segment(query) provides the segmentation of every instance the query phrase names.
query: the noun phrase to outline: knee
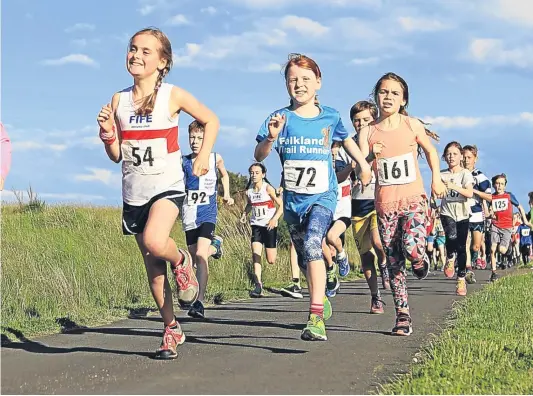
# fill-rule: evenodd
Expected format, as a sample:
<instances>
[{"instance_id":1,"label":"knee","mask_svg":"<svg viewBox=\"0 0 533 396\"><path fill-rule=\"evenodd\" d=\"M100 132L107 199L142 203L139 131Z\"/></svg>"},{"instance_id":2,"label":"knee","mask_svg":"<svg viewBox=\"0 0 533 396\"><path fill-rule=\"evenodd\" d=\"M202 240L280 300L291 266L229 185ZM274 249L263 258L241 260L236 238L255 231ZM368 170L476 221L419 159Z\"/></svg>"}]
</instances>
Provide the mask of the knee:
<instances>
[{"instance_id":1,"label":"knee","mask_svg":"<svg viewBox=\"0 0 533 396\"><path fill-rule=\"evenodd\" d=\"M334 234L332 230L329 230L326 236L326 240L329 245L334 245L336 239Z\"/></svg>"},{"instance_id":2,"label":"knee","mask_svg":"<svg viewBox=\"0 0 533 396\"><path fill-rule=\"evenodd\" d=\"M146 234L143 237L143 243L150 254L156 257L160 257L164 255L166 248L167 244L167 240L159 239L151 237Z\"/></svg>"},{"instance_id":3,"label":"knee","mask_svg":"<svg viewBox=\"0 0 533 396\"><path fill-rule=\"evenodd\" d=\"M196 263L207 263L208 259L208 252L200 251L199 250L196 254Z\"/></svg>"},{"instance_id":4,"label":"knee","mask_svg":"<svg viewBox=\"0 0 533 396\"><path fill-rule=\"evenodd\" d=\"M473 244L472 246L472 250L475 252L479 252L481 248L481 245L479 244Z\"/></svg>"},{"instance_id":5,"label":"knee","mask_svg":"<svg viewBox=\"0 0 533 396\"><path fill-rule=\"evenodd\" d=\"M499 248L499 252L502 254L505 254L507 252L508 248L509 247L504 246L500 246Z\"/></svg>"}]
</instances>

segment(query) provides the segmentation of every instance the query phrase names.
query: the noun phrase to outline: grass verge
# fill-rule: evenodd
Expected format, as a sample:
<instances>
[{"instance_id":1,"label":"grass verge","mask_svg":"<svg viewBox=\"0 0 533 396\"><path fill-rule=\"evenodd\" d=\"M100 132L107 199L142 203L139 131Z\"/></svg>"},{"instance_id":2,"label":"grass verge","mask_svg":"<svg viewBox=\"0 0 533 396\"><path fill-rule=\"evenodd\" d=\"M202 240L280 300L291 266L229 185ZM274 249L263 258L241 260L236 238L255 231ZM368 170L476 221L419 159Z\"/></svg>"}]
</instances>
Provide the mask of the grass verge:
<instances>
[{"instance_id":1,"label":"grass verge","mask_svg":"<svg viewBox=\"0 0 533 396\"><path fill-rule=\"evenodd\" d=\"M420 362L413 365L409 373L400 377L394 382L383 387L380 394L533 394L533 273L524 273L505 277L458 303L454 309L449 327L422 351Z\"/></svg>"},{"instance_id":2,"label":"grass verge","mask_svg":"<svg viewBox=\"0 0 533 396\"><path fill-rule=\"evenodd\" d=\"M143 312L156 309L148 287L144 266L134 238L122 236L121 227L121 210L117 208L62 206L41 205L37 208L21 207L14 205L2 205L1 212L2 271L1 292L2 340L14 339L13 335L22 333L26 337L56 332L69 327L104 324L136 312ZM219 260L210 260L210 276L207 294L207 303L247 298L250 287L251 258L250 241L250 226L238 223L240 213L236 207L220 209L216 233L224 238L224 256ZM266 287L278 288L290 282L289 251L285 243L278 250L278 259L274 265L264 264L263 269L263 281ZM350 229L346 239L352 267L359 268L358 256ZM171 234L179 246L185 247L185 237L178 220ZM358 277L358 270L354 270L348 280Z\"/></svg>"}]
</instances>

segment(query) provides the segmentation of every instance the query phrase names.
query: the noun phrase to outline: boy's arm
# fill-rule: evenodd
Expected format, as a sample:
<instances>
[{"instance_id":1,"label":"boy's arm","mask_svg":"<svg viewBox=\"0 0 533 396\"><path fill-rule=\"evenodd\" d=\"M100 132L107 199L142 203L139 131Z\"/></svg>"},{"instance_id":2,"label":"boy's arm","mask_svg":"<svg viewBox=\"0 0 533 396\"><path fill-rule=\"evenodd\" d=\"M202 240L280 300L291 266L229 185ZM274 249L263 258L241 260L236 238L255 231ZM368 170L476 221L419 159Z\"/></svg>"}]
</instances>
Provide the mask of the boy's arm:
<instances>
[{"instance_id":1,"label":"boy's arm","mask_svg":"<svg viewBox=\"0 0 533 396\"><path fill-rule=\"evenodd\" d=\"M230 195L230 187L229 183L230 183L229 175L224 165L224 162L222 157L220 154L216 154L217 160L216 166L219 171L221 175L221 180L223 188L224 193L223 198L223 200L231 205L232 203L233 205L233 200Z\"/></svg>"}]
</instances>

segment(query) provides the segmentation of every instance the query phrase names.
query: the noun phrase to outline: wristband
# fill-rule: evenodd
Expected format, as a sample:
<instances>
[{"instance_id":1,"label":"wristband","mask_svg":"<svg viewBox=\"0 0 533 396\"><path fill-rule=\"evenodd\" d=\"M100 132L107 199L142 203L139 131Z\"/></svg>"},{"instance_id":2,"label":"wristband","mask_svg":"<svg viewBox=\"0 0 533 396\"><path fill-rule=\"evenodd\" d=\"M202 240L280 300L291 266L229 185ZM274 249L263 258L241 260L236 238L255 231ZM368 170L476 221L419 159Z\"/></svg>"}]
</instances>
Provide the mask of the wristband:
<instances>
[{"instance_id":1,"label":"wristband","mask_svg":"<svg viewBox=\"0 0 533 396\"><path fill-rule=\"evenodd\" d=\"M107 133L101 126L100 130L100 138L105 144L110 145L114 143L116 139L117 135L116 134L115 126L113 125L112 129L113 133L113 135L111 138L107 139L102 138L102 134L105 133Z\"/></svg>"},{"instance_id":2,"label":"wristband","mask_svg":"<svg viewBox=\"0 0 533 396\"><path fill-rule=\"evenodd\" d=\"M276 141L276 138L271 138L268 136L267 135L266 140L272 143Z\"/></svg>"}]
</instances>

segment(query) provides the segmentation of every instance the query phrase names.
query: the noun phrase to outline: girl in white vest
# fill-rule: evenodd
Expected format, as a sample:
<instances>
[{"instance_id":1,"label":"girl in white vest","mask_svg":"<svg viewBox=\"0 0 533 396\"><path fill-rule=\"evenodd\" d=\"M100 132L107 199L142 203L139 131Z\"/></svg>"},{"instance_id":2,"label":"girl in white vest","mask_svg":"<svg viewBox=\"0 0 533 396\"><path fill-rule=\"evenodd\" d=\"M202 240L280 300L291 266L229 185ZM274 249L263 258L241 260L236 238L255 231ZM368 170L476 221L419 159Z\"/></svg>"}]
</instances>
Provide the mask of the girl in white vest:
<instances>
[{"instance_id":1,"label":"girl in white vest","mask_svg":"<svg viewBox=\"0 0 533 396\"><path fill-rule=\"evenodd\" d=\"M186 249L178 249L170 234L182 205L185 193L182 157L178 142L178 117L182 110L206 126L202 148L195 161L193 171L198 177L208 171L210 154L218 132L219 122L215 114L184 89L162 82L172 67L172 48L167 36L158 29L148 28L135 33L130 40L126 60L126 66L134 81L132 86L114 94L110 103L102 107L97 118L100 129L100 137L104 144L107 155L114 163L122 162L123 230L124 235L134 235L144 260L150 288L164 322L163 340L154 357L161 359L173 359L177 357L177 346L184 342L185 336L174 317L172 296L167 274L166 262L170 262L178 290L178 301L183 307L194 303L198 295L198 282L193 270L191 257Z\"/></svg>"}]
</instances>

